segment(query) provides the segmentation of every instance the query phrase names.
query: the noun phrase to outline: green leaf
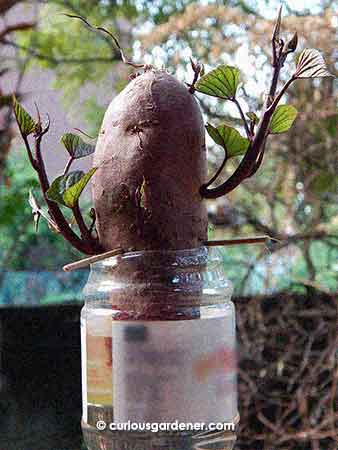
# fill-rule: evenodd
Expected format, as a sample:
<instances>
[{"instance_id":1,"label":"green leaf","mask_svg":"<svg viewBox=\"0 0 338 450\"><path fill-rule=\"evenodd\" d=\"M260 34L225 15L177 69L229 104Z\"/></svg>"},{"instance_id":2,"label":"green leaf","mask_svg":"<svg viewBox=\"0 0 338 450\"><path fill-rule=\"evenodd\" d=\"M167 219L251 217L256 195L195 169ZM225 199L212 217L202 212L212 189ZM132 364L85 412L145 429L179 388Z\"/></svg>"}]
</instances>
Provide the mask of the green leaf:
<instances>
[{"instance_id":1,"label":"green leaf","mask_svg":"<svg viewBox=\"0 0 338 450\"><path fill-rule=\"evenodd\" d=\"M65 177L64 175L61 175L54 180L49 188L46 193L47 198L50 200L60 204L65 205L65 203L63 197L64 187L62 183L62 182Z\"/></svg>"},{"instance_id":2,"label":"green leaf","mask_svg":"<svg viewBox=\"0 0 338 450\"><path fill-rule=\"evenodd\" d=\"M224 142L222 137L220 133L217 128L212 125L208 123L206 125L206 129L209 135L214 141L217 144L223 147L224 147Z\"/></svg>"},{"instance_id":3,"label":"green leaf","mask_svg":"<svg viewBox=\"0 0 338 450\"><path fill-rule=\"evenodd\" d=\"M73 207L74 207L80 196L83 190L97 169L98 168L92 168L90 171L85 174L69 187L68 186L66 182L67 187L64 193L63 194L63 198L65 202L66 206Z\"/></svg>"},{"instance_id":4,"label":"green leaf","mask_svg":"<svg viewBox=\"0 0 338 450\"><path fill-rule=\"evenodd\" d=\"M245 154L251 142L246 138L242 137L239 132L235 129L226 125L221 125L216 128L209 124L207 124L206 127L207 131L210 136L216 143L224 148L227 153L227 158L238 156Z\"/></svg>"},{"instance_id":5,"label":"green leaf","mask_svg":"<svg viewBox=\"0 0 338 450\"><path fill-rule=\"evenodd\" d=\"M83 141L80 137L71 133L67 133L62 136L61 141L72 158L77 159L87 156L91 154L95 151L95 146L87 143Z\"/></svg>"},{"instance_id":6,"label":"green leaf","mask_svg":"<svg viewBox=\"0 0 338 450\"><path fill-rule=\"evenodd\" d=\"M245 114L248 115L246 116L250 119L251 123L252 121L255 125L258 124L259 120L259 117L255 114L257 113L251 112L249 112Z\"/></svg>"},{"instance_id":7,"label":"green leaf","mask_svg":"<svg viewBox=\"0 0 338 450\"><path fill-rule=\"evenodd\" d=\"M296 108L290 105L279 105L273 114L270 125L270 134L278 134L286 132L290 129L293 123L297 116L298 112Z\"/></svg>"},{"instance_id":8,"label":"green leaf","mask_svg":"<svg viewBox=\"0 0 338 450\"><path fill-rule=\"evenodd\" d=\"M240 71L236 68L231 66L221 65L220 66L201 77L195 85L195 90L208 95L221 98L230 99L235 98L240 79Z\"/></svg>"},{"instance_id":9,"label":"green leaf","mask_svg":"<svg viewBox=\"0 0 338 450\"><path fill-rule=\"evenodd\" d=\"M305 49L300 55L298 59L295 76L298 78L313 78L330 77L334 77L328 70L325 61L323 57L319 51L315 49Z\"/></svg>"},{"instance_id":10,"label":"green leaf","mask_svg":"<svg viewBox=\"0 0 338 450\"><path fill-rule=\"evenodd\" d=\"M17 122L21 132L24 136L27 136L34 132L36 128L37 124L28 113L17 100L14 96L13 101L13 106L16 119Z\"/></svg>"},{"instance_id":11,"label":"green leaf","mask_svg":"<svg viewBox=\"0 0 338 450\"><path fill-rule=\"evenodd\" d=\"M60 176L54 180L47 192L47 196L49 200L59 203L72 209L76 204L83 190L97 169L98 168L93 168L86 174L82 171L73 171L68 174Z\"/></svg>"}]
</instances>

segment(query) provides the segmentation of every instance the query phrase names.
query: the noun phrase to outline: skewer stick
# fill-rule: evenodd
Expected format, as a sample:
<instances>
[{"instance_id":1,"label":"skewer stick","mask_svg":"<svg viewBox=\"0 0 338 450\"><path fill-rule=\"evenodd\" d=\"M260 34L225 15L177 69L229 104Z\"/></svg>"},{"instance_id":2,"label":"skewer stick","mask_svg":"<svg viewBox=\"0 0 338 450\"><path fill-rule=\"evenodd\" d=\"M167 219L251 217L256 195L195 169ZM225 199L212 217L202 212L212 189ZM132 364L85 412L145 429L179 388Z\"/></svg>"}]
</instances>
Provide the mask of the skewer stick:
<instances>
[{"instance_id":1,"label":"skewer stick","mask_svg":"<svg viewBox=\"0 0 338 450\"><path fill-rule=\"evenodd\" d=\"M270 240L276 242L280 242L279 240L271 237L267 235L262 235L264 236L247 237L222 240L207 241L203 244L208 247L217 246L227 246L236 245L247 244L264 243Z\"/></svg>"},{"instance_id":2,"label":"skewer stick","mask_svg":"<svg viewBox=\"0 0 338 450\"><path fill-rule=\"evenodd\" d=\"M87 266L95 262L111 257L119 255L124 253L124 250L122 248L119 248L100 254L88 257L63 266L63 270L67 272L82 268Z\"/></svg>"},{"instance_id":3,"label":"skewer stick","mask_svg":"<svg viewBox=\"0 0 338 450\"><path fill-rule=\"evenodd\" d=\"M116 248L116 249L100 254L88 257L63 266L63 270L67 272L83 268L91 264L105 259L111 257L123 254L125 251L121 248ZM279 242L278 240L267 235L262 236L251 237L241 238L237 238L225 240L221 240L207 241L203 244L208 247L221 246L241 245L246 244L251 244L264 243L270 240L273 241Z\"/></svg>"}]
</instances>

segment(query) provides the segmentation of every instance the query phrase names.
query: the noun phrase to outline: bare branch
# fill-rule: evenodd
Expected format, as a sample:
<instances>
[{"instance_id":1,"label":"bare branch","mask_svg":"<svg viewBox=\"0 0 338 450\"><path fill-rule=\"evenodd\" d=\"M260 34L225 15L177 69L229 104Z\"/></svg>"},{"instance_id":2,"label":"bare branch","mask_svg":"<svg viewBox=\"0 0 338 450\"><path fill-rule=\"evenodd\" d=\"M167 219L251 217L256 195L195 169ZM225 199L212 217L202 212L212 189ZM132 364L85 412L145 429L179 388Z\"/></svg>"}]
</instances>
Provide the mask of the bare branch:
<instances>
[{"instance_id":1,"label":"bare branch","mask_svg":"<svg viewBox=\"0 0 338 450\"><path fill-rule=\"evenodd\" d=\"M36 23L32 22L22 22L13 25L9 25L3 29L0 33L0 41L8 34L18 31L23 31L25 30L34 28L36 25Z\"/></svg>"},{"instance_id":2,"label":"bare branch","mask_svg":"<svg viewBox=\"0 0 338 450\"><path fill-rule=\"evenodd\" d=\"M137 64L130 60L126 58L124 52L117 39L111 32L104 28L91 25L84 17L77 15L72 14L64 13L64 15L70 18L73 18L81 20L89 28L95 31L99 31L104 33L111 37L111 38L118 49L122 60L125 64L130 65L135 68L146 68L145 64Z\"/></svg>"},{"instance_id":3,"label":"bare branch","mask_svg":"<svg viewBox=\"0 0 338 450\"><path fill-rule=\"evenodd\" d=\"M42 54L38 52L34 49L17 43L6 39L2 39L1 42L4 45L16 48L16 49L21 50L26 52L35 58L46 61L56 65L67 64L105 63L109 64L120 59L118 55L113 55L110 57L98 57L76 58L56 58L52 56Z\"/></svg>"}]
</instances>

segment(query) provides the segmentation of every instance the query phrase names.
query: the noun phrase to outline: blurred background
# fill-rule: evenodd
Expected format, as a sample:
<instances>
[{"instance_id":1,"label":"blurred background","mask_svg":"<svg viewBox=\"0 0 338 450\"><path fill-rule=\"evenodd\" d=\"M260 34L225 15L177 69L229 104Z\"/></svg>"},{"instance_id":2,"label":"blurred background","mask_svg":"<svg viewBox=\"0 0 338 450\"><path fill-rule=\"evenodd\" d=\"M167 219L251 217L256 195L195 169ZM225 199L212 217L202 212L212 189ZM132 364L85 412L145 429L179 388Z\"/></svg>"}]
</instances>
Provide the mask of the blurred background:
<instances>
[{"instance_id":1,"label":"blurred background","mask_svg":"<svg viewBox=\"0 0 338 450\"><path fill-rule=\"evenodd\" d=\"M78 383L78 337L75 331L81 302L80 293L88 274L85 270L68 274L61 272L62 265L81 257L42 221L36 234L28 198L30 188L39 199L39 186L14 123L11 109L12 93L16 95L31 114L35 114L35 101L44 117L47 112L51 118L51 129L44 142L43 151L50 179L55 178L63 170L67 157L60 142L61 135L78 127L93 137L97 136L104 112L112 98L126 85L131 71L121 61L107 36L92 33L79 22L60 14L65 12L84 16L92 23L106 27L118 37L127 54L139 61L165 68L184 82L190 82L193 76L189 58L203 62L207 71L223 62L241 68L243 83L240 90L240 103L245 111L260 111L271 74L270 35L280 2L259 0L199 1L179 0L70 0L30 1L0 0L0 312L0 333L4 355L27 354L32 346L40 349L39 358L27 368L26 359L21 358L22 370L28 370L27 378L38 372L42 354L74 352L73 361L59 361L60 365L74 366L74 377L68 383ZM239 317L239 337L241 350L240 385L245 431L238 445L240 450L267 449L272 441L274 449L337 450L337 372L335 352L337 348L338 247L338 188L337 81L333 78L294 82L285 100L301 112L290 132L269 139L264 163L258 173L225 198L208 202L210 238L217 239L251 235L269 235L279 241L265 246L237 246L223 249L224 262L229 278L234 284ZM300 51L306 47L319 49L324 55L331 73L337 74L337 43L338 3L333 0L284 1L283 29L287 38L298 30ZM215 125L226 122L240 128L239 116L232 104L197 95L206 120ZM80 436L67 421L53 422L57 407L48 415L52 438L37 448L54 450L66 422L70 431L62 445L79 449ZM19 403L9 430L1 449L32 450L13 432L19 421L24 429L34 426L20 419ZM0 410L13 407L11 382L18 372L18 361L3 362L3 392L9 392ZM266 401L275 388L277 397L308 398L305 405L298 401L287 415L282 403ZM222 162L222 150L208 141L210 173L214 173ZM46 387L67 376L61 371L46 379ZM90 190L82 198L83 211L90 211ZM80 392L71 406L77 424ZM289 420L289 438L281 439L284 421ZM296 433L317 428L317 433L298 439ZM286 79L295 64L291 61L285 65L282 78ZM223 176L228 176L238 163L234 158ZM319 360L317 371L306 374L312 363ZM77 167L88 168L91 161L80 160ZM282 383L291 376L294 383L287 389ZM293 345L294 351L285 358L285 348Z\"/></svg>"}]
</instances>

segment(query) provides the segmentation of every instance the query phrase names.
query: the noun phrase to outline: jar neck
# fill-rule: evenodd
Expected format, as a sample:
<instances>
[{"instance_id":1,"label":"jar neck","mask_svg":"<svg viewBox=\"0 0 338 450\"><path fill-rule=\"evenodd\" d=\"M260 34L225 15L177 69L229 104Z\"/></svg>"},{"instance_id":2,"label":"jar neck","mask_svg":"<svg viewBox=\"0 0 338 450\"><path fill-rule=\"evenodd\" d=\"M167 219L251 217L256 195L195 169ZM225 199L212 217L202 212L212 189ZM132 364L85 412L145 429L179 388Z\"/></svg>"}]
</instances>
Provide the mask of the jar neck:
<instances>
[{"instance_id":1,"label":"jar neck","mask_svg":"<svg viewBox=\"0 0 338 450\"><path fill-rule=\"evenodd\" d=\"M199 247L194 249L178 250L151 250L126 253L92 264L89 279L84 292L85 299L95 298L95 300L121 297L128 298L122 292L127 293L132 297L144 300L157 298L167 302L173 301L177 302L180 298L184 302L193 297L198 301L215 302L217 297L221 298L223 302L230 298L232 293L232 287L225 275L222 256L216 248Z\"/></svg>"}]
</instances>

